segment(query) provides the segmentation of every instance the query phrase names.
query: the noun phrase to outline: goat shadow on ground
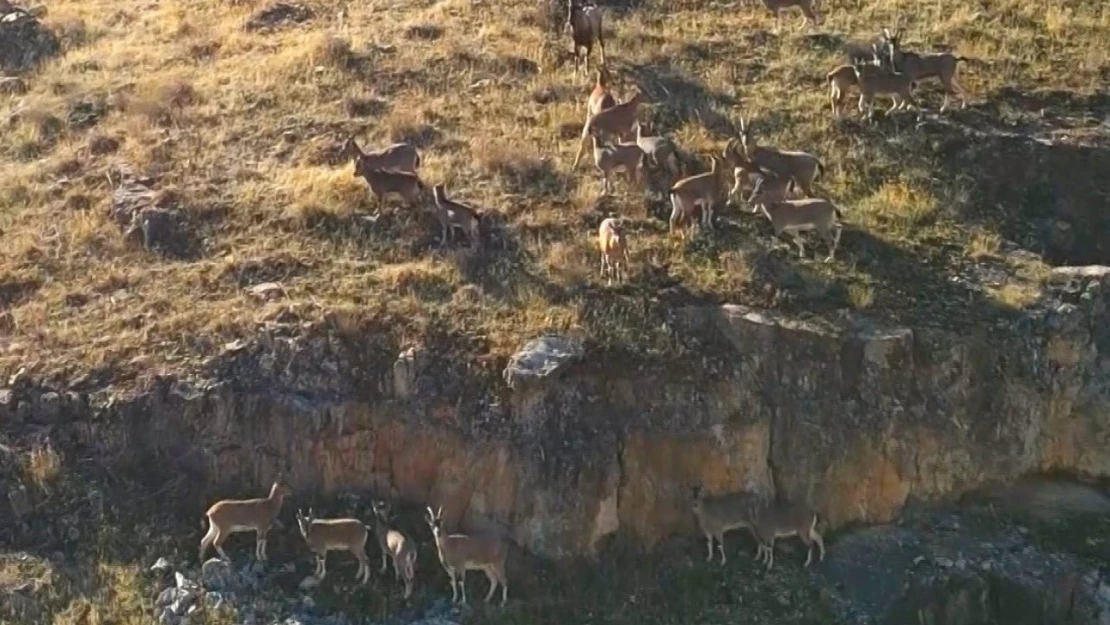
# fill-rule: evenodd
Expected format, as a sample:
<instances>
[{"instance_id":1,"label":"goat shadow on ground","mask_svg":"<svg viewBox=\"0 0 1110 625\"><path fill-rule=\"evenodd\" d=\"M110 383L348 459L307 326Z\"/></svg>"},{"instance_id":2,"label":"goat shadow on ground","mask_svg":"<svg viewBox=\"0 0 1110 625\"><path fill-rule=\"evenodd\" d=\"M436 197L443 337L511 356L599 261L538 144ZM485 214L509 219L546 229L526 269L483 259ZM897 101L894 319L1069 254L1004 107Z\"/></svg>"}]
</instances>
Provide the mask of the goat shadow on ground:
<instances>
[{"instance_id":1,"label":"goat shadow on ground","mask_svg":"<svg viewBox=\"0 0 1110 625\"><path fill-rule=\"evenodd\" d=\"M653 109L652 119L656 128L660 131L672 129L687 121L694 120L717 135L730 137L737 135L737 128L731 119L720 111L737 104L731 96L714 92L671 65L670 60L664 57L657 57L646 63L631 65L627 72L646 94Z\"/></svg>"}]
</instances>

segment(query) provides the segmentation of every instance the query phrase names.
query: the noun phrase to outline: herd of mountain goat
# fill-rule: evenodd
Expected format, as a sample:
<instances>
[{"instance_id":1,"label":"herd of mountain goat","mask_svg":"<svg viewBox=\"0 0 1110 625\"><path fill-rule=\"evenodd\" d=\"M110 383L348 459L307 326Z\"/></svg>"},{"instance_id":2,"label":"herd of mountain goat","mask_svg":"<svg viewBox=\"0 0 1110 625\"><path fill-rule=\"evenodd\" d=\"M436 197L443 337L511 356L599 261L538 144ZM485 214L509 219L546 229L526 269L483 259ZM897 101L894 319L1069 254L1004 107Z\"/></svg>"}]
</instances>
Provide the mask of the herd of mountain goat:
<instances>
[{"instance_id":1,"label":"herd of mountain goat","mask_svg":"<svg viewBox=\"0 0 1110 625\"><path fill-rule=\"evenodd\" d=\"M710 170L680 178L670 186L670 230L685 236L691 228L713 229L713 209L741 194L746 182L754 186L743 203L767 217L776 236L789 233L804 257L803 231L816 231L830 248L826 261L833 261L840 236L840 209L827 199L814 197L814 183L825 168L818 157L804 152L783 150L758 144L749 120L740 119L740 138L729 140L721 154L712 154ZM565 27L573 38L574 74L587 73L595 47L601 56L594 69L595 84L587 100L587 112L574 165L578 165L587 145L592 145L594 163L602 178L603 194L611 192L611 176L618 171L635 180L651 167L665 171L674 179L680 175L676 144L667 137L647 134L636 113L648 96L639 89L623 102L617 102L609 88L609 73L606 67L602 9L596 5L568 0ZM956 79L957 64L965 58L949 53L916 53L900 47L901 31L884 30L874 43L849 53L850 61L826 74L832 113L840 117L844 99L853 88L859 93L859 110L871 120L876 95L892 98L890 111L916 105L912 92L918 81L936 77L945 89L943 112L952 93L967 103ZM726 561L723 539L725 532L746 527L757 541L756 558L772 569L775 539L796 536L807 546L806 567L812 562L814 545L821 561L826 553L816 512L804 504L768 500L748 491L711 495L694 485L690 490L690 508L707 543L707 561L713 560L715 543L723 566ZM320 519L299 509L296 515L299 531L316 558L315 580L323 580L328 551L350 551L359 561L357 577L365 584L370 573L365 547L372 530L381 553L381 573L385 573L391 560L406 599L413 593L417 543L396 526L390 503L375 500L372 527L356 519ZM426 519L441 563L451 583L453 601L466 602L465 573L472 570L483 571L490 581L487 602L500 586L502 604L507 600L507 539L495 533L446 533L441 522L442 508L427 507ZM388 195L399 195L408 205L423 201L427 188L417 173L422 159L413 145L400 142L377 151L364 152L351 137L342 150L354 163L354 175L364 177L380 208ZM201 562L211 546L227 561L223 544L233 532L255 532L257 560L266 560L266 537L291 491L279 475L267 498L219 501L207 511L208 530L200 545ZM443 184L435 184L428 208L441 224L441 245L449 245L456 232L465 235L474 249L480 246L480 213L471 206L448 198ZM602 278L624 280L629 258L626 228L621 217L607 217L598 230ZM819 22L814 0L761 0L774 15L776 31L781 10L800 8L804 25Z\"/></svg>"}]
</instances>

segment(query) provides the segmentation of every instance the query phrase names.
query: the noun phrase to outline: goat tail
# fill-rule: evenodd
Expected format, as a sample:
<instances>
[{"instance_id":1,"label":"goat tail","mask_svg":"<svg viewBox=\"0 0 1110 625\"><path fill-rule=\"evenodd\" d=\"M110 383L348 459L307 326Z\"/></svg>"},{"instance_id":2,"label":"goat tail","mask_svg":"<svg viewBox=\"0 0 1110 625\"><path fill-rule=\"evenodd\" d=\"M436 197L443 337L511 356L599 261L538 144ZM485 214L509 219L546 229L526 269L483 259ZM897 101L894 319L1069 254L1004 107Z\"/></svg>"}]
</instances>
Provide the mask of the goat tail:
<instances>
[{"instance_id":1,"label":"goat tail","mask_svg":"<svg viewBox=\"0 0 1110 625\"><path fill-rule=\"evenodd\" d=\"M834 208L834 212L837 218L839 219L843 219L843 214L840 208L834 205L833 208Z\"/></svg>"},{"instance_id":2,"label":"goat tail","mask_svg":"<svg viewBox=\"0 0 1110 625\"><path fill-rule=\"evenodd\" d=\"M415 153L414 164L414 169L418 169L420 167L422 163L422 159L419 153L417 152Z\"/></svg>"},{"instance_id":3,"label":"goat tail","mask_svg":"<svg viewBox=\"0 0 1110 625\"><path fill-rule=\"evenodd\" d=\"M823 176L825 172L825 166L820 159L816 159L816 174L815 178L818 177Z\"/></svg>"}]
</instances>

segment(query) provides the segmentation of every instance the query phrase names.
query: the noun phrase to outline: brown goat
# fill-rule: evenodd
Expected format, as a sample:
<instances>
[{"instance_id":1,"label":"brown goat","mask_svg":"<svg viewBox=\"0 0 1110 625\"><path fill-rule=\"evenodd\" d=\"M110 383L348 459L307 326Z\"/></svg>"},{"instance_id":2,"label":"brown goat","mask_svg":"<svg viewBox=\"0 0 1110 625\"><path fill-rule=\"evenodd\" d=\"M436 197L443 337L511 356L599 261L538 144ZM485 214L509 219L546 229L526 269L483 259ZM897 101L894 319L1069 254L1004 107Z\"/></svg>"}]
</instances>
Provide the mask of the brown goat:
<instances>
[{"instance_id":1,"label":"brown goat","mask_svg":"<svg viewBox=\"0 0 1110 625\"><path fill-rule=\"evenodd\" d=\"M796 6L800 9L803 15L802 27L809 22L816 26L819 22L819 17L816 11L816 4L815 0L762 0L765 7L773 13L775 20L775 31L778 32L780 24L780 12L784 9Z\"/></svg>"},{"instance_id":2,"label":"brown goat","mask_svg":"<svg viewBox=\"0 0 1110 625\"><path fill-rule=\"evenodd\" d=\"M966 98L963 90L957 81L958 62L962 61L966 62L970 59L949 52L920 54L910 51L901 50L901 29L892 35L884 28L886 48L885 52L891 64L896 70L909 75L913 82L934 77L940 81L945 91L944 97L940 111L945 111L948 105L950 94L958 96L961 101L961 109L966 107Z\"/></svg>"}]
</instances>

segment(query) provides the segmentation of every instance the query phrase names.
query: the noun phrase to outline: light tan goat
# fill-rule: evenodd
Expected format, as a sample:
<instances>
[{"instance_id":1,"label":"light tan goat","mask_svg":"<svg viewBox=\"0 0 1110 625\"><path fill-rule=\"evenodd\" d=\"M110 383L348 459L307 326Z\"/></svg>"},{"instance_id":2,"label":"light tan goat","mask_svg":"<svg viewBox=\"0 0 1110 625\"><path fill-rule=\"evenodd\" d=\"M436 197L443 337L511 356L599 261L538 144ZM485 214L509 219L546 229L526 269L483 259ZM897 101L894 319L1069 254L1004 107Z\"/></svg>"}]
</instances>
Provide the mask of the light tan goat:
<instances>
[{"instance_id":1,"label":"light tan goat","mask_svg":"<svg viewBox=\"0 0 1110 625\"><path fill-rule=\"evenodd\" d=\"M604 67L596 69L596 78L595 85L587 101L587 117L594 115L602 111L615 105L616 101L609 88L608 83L608 70Z\"/></svg>"},{"instance_id":2,"label":"light tan goat","mask_svg":"<svg viewBox=\"0 0 1110 625\"><path fill-rule=\"evenodd\" d=\"M700 530L706 538L707 550L706 563L713 559L713 547L716 540L722 567L726 562L724 543L724 534L731 530L747 528L754 534L754 519L758 507L761 503L758 497L751 493L739 492L713 496L706 495L700 486L694 486L691 490L693 503L692 508ZM761 554L761 549L757 547L757 555Z\"/></svg>"},{"instance_id":3,"label":"light tan goat","mask_svg":"<svg viewBox=\"0 0 1110 625\"><path fill-rule=\"evenodd\" d=\"M824 165L817 156L806 152L781 150L759 145L751 125L740 117L741 141L744 155L759 167L793 179L806 197L813 197L813 183L824 171Z\"/></svg>"},{"instance_id":4,"label":"light tan goat","mask_svg":"<svg viewBox=\"0 0 1110 625\"><path fill-rule=\"evenodd\" d=\"M762 175L769 171L759 166L754 162L747 158L740 148L739 142L732 138L726 145L722 153L722 157L733 169L734 182L728 194L729 199L736 198L743 189L745 179Z\"/></svg>"},{"instance_id":5,"label":"light tan goat","mask_svg":"<svg viewBox=\"0 0 1110 625\"><path fill-rule=\"evenodd\" d=\"M629 260L628 244L623 222L620 218L606 218L601 222L598 232L598 241L601 254L601 277L608 279L607 284L611 285L615 274L618 282L622 282L626 277Z\"/></svg>"},{"instance_id":6,"label":"light tan goat","mask_svg":"<svg viewBox=\"0 0 1110 625\"><path fill-rule=\"evenodd\" d=\"M819 22L819 17L816 10L816 0L762 0L765 7L773 13L775 20L775 31L778 32L780 25L780 11L796 6L802 11L803 19L801 26L811 23L816 26Z\"/></svg>"},{"instance_id":7,"label":"light tan goat","mask_svg":"<svg viewBox=\"0 0 1110 625\"><path fill-rule=\"evenodd\" d=\"M575 68L575 72L578 72L580 61L584 72L589 70L589 60L594 44L598 45L600 52L600 64L605 65L605 48L603 30L603 13L600 7L592 3L587 4L576 0L567 0L567 17L563 30L571 30ZM585 54L580 54L584 48Z\"/></svg>"},{"instance_id":8,"label":"light tan goat","mask_svg":"<svg viewBox=\"0 0 1110 625\"><path fill-rule=\"evenodd\" d=\"M830 71L827 75L827 83L829 87L829 94L831 107L835 117L840 118L842 113L842 104L850 89L858 87L858 81L855 67L851 64L843 64Z\"/></svg>"},{"instance_id":9,"label":"light tan goat","mask_svg":"<svg viewBox=\"0 0 1110 625\"><path fill-rule=\"evenodd\" d=\"M908 72L894 72L882 66L880 58L876 55L872 63L857 63L853 66L855 71L857 83L860 93L858 109L862 113L866 112L866 119L871 120L874 114L874 100L877 95L885 95L892 97L892 104L887 114L903 109L909 104L917 109L917 103L912 94L914 79Z\"/></svg>"},{"instance_id":10,"label":"light tan goat","mask_svg":"<svg viewBox=\"0 0 1110 625\"><path fill-rule=\"evenodd\" d=\"M949 52L920 54L910 51L905 51L900 48L902 31L898 30L893 35L885 28L884 35L886 46L886 53L892 66L902 73L909 75L912 81L918 81L928 78L935 77L940 81L945 91L940 111L947 110L950 94L958 96L961 101L961 109L966 107L966 98L963 90L957 81L958 62L966 62L970 59Z\"/></svg>"},{"instance_id":11,"label":"light tan goat","mask_svg":"<svg viewBox=\"0 0 1110 625\"><path fill-rule=\"evenodd\" d=\"M443 529L441 519L442 508L433 512L432 508L428 506L426 520L433 534L440 561L448 575L452 589L452 601L457 602L461 588L461 603L466 604L465 575L468 570L479 570L485 573L490 583L490 588L485 601L490 601L499 584L502 590L502 606L507 600L507 578L505 567L509 547L499 536L491 534L476 535L456 534L446 534Z\"/></svg>"},{"instance_id":12,"label":"light tan goat","mask_svg":"<svg viewBox=\"0 0 1110 625\"><path fill-rule=\"evenodd\" d=\"M643 152L655 166L664 165L672 176L679 173L676 156L676 147L671 139L661 136L650 136L644 135L641 123L637 121L633 126L637 144Z\"/></svg>"},{"instance_id":13,"label":"light tan goat","mask_svg":"<svg viewBox=\"0 0 1110 625\"><path fill-rule=\"evenodd\" d=\"M290 489L282 483L280 475L272 485L268 497L244 500L222 500L214 504L207 510L206 515L209 527L200 544L199 560L202 564L209 547L213 545L222 559L230 563L230 559L222 547L231 534L249 531L256 532L256 558L260 561L266 561L266 535L279 514L284 498L292 494Z\"/></svg>"},{"instance_id":14,"label":"light tan goat","mask_svg":"<svg viewBox=\"0 0 1110 625\"><path fill-rule=\"evenodd\" d=\"M695 209L701 208L701 218L700 227L705 228L712 228L712 213L714 205L721 201L725 185L724 178L726 166L723 158L713 154L711 171L683 178L672 186L670 195L672 210L669 223L672 234L680 222L692 220Z\"/></svg>"},{"instance_id":15,"label":"light tan goat","mask_svg":"<svg viewBox=\"0 0 1110 625\"><path fill-rule=\"evenodd\" d=\"M806 568L811 564L814 544L819 548L819 561L823 561L825 554L825 546L821 534L817 531L818 515L807 506L799 504L770 503L757 511L754 520L754 530L759 542L756 559L765 562L769 572L773 567L774 555L774 545L777 538L796 536L807 546Z\"/></svg>"},{"instance_id":16,"label":"light tan goat","mask_svg":"<svg viewBox=\"0 0 1110 625\"><path fill-rule=\"evenodd\" d=\"M389 169L385 170L377 169L362 169L356 171L356 175L361 175L367 182L371 191L377 199L377 207L379 211L384 204L387 195L397 195L409 205L417 203L428 190L417 174Z\"/></svg>"},{"instance_id":17,"label":"light tan goat","mask_svg":"<svg viewBox=\"0 0 1110 625\"><path fill-rule=\"evenodd\" d=\"M388 568L387 555L392 561L396 580L403 580L404 586L404 598L409 598L413 592L416 560L417 554L415 543L401 531L391 526L391 510L389 505L384 501L379 500L372 503L375 519L374 531L381 551L381 558L382 564L380 572L384 574Z\"/></svg>"},{"instance_id":18,"label":"light tan goat","mask_svg":"<svg viewBox=\"0 0 1110 625\"><path fill-rule=\"evenodd\" d=\"M326 575L326 560L328 551L348 551L358 559L359 567L356 577L364 584L368 581L370 573L368 560L365 549L369 534L366 525L360 521L352 518L332 519L317 519L310 508L307 514L297 509L296 518L301 535L316 558L316 569L314 575L318 581L323 581Z\"/></svg>"},{"instance_id":19,"label":"light tan goat","mask_svg":"<svg viewBox=\"0 0 1110 625\"><path fill-rule=\"evenodd\" d=\"M770 221L776 238L785 232L790 234L799 248L800 257L805 257L805 248L800 233L809 230L816 230L829 246L830 252L825 262L833 261L841 233L842 227L838 220L841 216L840 209L826 199L810 198L798 200L781 200L782 188L771 184L768 180L761 177L748 201L752 206L750 213L762 212Z\"/></svg>"},{"instance_id":20,"label":"light tan goat","mask_svg":"<svg viewBox=\"0 0 1110 625\"><path fill-rule=\"evenodd\" d=\"M611 189L610 175L617 170L623 170L633 184L640 179L640 174L645 156L636 143L610 143L602 144L595 132L592 136L594 161L597 169L602 175L603 181L603 190L602 195L607 195Z\"/></svg>"},{"instance_id":21,"label":"light tan goat","mask_svg":"<svg viewBox=\"0 0 1110 625\"><path fill-rule=\"evenodd\" d=\"M630 139L633 132L633 125L636 120L640 104L646 101L646 95L638 88L635 93L626 101L610 107L588 117L583 127L578 151L574 160L573 167L577 168L590 137L596 133L602 136L616 136L621 139Z\"/></svg>"},{"instance_id":22,"label":"light tan goat","mask_svg":"<svg viewBox=\"0 0 1110 625\"><path fill-rule=\"evenodd\" d=\"M470 206L447 199L444 184L437 184L433 186L434 206L434 213L442 228L442 245L447 245L450 241L450 234L456 230L461 230L468 236L473 249L480 247L480 213Z\"/></svg>"},{"instance_id":23,"label":"light tan goat","mask_svg":"<svg viewBox=\"0 0 1110 625\"><path fill-rule=\"evenodd\" d=\"M345 142L342 149L342 154L355 161L355 175L360 175L361 170L384 169L391 169L415 174L421 163L421 158L415 147L407 143L396 143L377 151L363 152L352 135Z\"/></svg>"}]
</instances>

